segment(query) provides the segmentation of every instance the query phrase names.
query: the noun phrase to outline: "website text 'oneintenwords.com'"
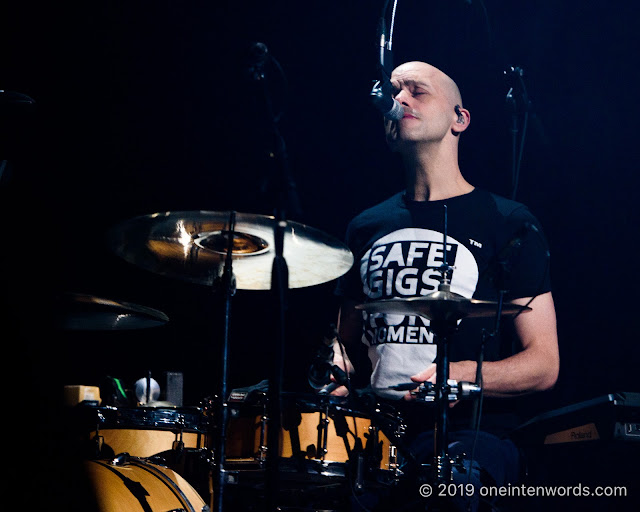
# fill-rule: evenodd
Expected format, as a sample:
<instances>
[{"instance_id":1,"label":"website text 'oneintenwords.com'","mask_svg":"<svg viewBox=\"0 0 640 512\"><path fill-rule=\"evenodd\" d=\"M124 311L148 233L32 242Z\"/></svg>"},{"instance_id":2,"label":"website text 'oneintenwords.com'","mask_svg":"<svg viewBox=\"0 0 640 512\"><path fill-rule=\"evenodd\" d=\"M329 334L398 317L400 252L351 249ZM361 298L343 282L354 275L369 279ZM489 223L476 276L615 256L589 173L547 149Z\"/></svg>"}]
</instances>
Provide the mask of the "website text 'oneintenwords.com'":
<instances>
[{"instance_id":1,"label":"website text 'oneintenwords.com'","mask_svg":"<svg viewBox=\"0 0 640 512\"><path fill-rule=\"evenodd\" d=\"M483 498L506 497L627 497L627 486L589 486L581 484L558 486L549 486L515 485L508 484L504 486L482 486L477 488L472 484L441 483L436 485L422 484L419 488L420 495L425 498L433 496L442 497L472 497L477 494Z\"/></svg>"}]
</instances>

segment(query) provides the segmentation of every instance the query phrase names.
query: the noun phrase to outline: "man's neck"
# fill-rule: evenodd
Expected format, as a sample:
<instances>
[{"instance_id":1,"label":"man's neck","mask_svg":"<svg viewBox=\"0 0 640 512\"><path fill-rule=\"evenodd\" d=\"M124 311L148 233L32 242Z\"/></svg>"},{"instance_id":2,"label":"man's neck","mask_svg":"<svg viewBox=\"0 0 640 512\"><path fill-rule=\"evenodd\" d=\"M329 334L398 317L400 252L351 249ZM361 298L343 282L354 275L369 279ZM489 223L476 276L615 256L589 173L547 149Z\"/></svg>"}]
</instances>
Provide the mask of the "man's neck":
<instances>
[{"instance_id":1,"label":"man's neck","mask_svg":"<svg viewBox=\"0 0 640 512\"><path fill-rule=\"evenodd\" d=\"M466 181L462 175L458 165L457 153L431 152L422 151L411 154L404 154L404 160L408 198L418 201L430 201L441 200L462 195L470 192L475 188Z\"/></svg>"}]
</instances>

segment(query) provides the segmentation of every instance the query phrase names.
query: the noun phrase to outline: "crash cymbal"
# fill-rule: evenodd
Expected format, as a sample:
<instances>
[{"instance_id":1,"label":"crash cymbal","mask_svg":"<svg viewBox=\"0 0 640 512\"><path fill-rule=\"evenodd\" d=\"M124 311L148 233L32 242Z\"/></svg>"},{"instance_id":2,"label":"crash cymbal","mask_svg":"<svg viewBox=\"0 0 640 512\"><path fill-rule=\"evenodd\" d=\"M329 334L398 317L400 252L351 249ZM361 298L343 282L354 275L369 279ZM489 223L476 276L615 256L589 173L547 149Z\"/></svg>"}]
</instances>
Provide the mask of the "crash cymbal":
<instances>
[{"instance_id":1,"label":"crash cymbal","mask_svg":"<svg viewBox=\"0 0 640 512\"><path fill-rule=\"evenodd\" d=\"M84 294L68 293L57 297L55 307L55 320L59 328L70 330L84 330L97 331L141 329L161 326L168 322L169 318L162 312L151 308L131 303L107 299Z\"/></svg>"},{"instance_id":2,"label":"crash cymbal","mask_svg":"<svg viewBox=\"0 0 640 512\"><path fill-rule=\"evenodd\" d=\"M446 320L459 319L467 317L490 317L497 314L498 302L470 299L450 291L437 291L425 296L402 299L390 299L374 301L356 305L356 309L362 310L372 313L381 313L423 316L431 320L435 318L442 318ZM504 303L502 309L502 315L510 315L525 311L531 310L531 308L511 303Z\"/></svg>"},{"instance_id":3,"label":"crash cymbal","mask_svg":"<svg viewBox=\"0 0 640 512\"><path fill-rule=\"evenodd\" d=\"M228 233L230 212L198 211L178 211L152 214L133 218L113 228L109 234L109 244L113 251L127 261L152 272L174 278L199 284L212 285L221 274L224 267L229 237ZM300 288L328 282L346 273L353 264L353 256L350 250L336 239L318 230L289 220L285 228L283 253L289 272L289 288ZM274 237L275 218L256 214L236 213L232 255L232 268L238 290L266 290L271 288L272 265L275 256Z\"/></svg>"}]
</instances>

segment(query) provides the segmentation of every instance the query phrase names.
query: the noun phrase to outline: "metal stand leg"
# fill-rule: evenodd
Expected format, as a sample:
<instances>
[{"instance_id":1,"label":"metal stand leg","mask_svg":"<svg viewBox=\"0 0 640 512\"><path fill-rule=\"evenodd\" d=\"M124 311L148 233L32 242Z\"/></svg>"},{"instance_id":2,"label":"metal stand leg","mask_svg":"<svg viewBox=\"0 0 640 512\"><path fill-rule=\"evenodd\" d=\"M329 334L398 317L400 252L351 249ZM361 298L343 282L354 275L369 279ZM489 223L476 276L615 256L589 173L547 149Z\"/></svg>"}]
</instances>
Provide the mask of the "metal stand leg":
<instances>
[{"instance_id":1,"label":"metal stand leg","mask_svg":"<svg viewBox=\"0 0 640 512\"><path fill-rule=\"evenodd\" d=\"M227 254L224 270L220 282L225 294L223 337L223 343L221 353L221 364L219 380L219 394L216 406L217 410L216 418L218 419L216 438L214 497L214 511L219 512L223 511L224 497L224 490L226 482L225 468L226 454L226 434L229 417L228 398L229 340L231 308L231 298L235 293L235 281L232 270L232 258L235 224L235 214L233 210L230 214L228 235L229 239Z\"/></svg>"}]
</instances>

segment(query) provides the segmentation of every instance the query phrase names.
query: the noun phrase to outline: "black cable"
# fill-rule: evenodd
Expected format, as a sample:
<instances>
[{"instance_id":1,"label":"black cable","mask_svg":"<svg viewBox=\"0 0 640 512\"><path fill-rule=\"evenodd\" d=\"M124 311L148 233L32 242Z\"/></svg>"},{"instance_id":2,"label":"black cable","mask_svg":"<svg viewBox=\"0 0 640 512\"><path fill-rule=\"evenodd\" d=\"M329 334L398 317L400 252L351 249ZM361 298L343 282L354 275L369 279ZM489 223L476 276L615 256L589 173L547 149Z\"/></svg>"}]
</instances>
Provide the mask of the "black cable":
<instances>
[{"instance_id":1,"label":"black cable","mask_svg":"<svg viewBox=\"0 0 640 512\"><path fill-rule=\"evenodd\" d=\"M487 10L485 4L483 0L479 0L479 3L483 11L485 23L486 25L487 35L489 43L489 48L493 48L495 44L493 34ZM468 0L470 4L472 1Z\"/></svg>"},{"instance_id":2,"label":"black cable","mask_svg":"<svg viewBox=\"0 0 640 512\"><path fill-rule=\"evenodd\" d=\"M518 186L519 182L520 170L522 162L523 154L528 122L529 115L528 111L525 111L524 116L523 124L521 134L520 144L518 154L517 164L514 170L513 174L512 192L511 199L515 201Z\"/></svg>"},{"instance_id":3,"label":"black cable","mask_svg":"<svg viewBox=\"0 0 640 512\"><path fill-rule=\"evenodd\" d=\"M284 98L289 98L289 84L285 73L281 65L278 60L271 56L270 60L278 70L283 83L284 95L283 93ZM278 113L274 115L273 123L278 123L281 119L284 114L285 108L284 110L284 106Z\"/></svg>"},{"instance_id":4,"label":"black cable","mask_svg":"<svg viewBox=\"0 0 640 512\"><path fill-rule=\"evenodd\" d=\"M526 311L526 308L532 303L534 299L543 294L542 290L545 282L550 271L550 253L547 248L545 255L547 260L545 270L539 283L537 291L529 300L520 311L519 311L513 316L512 321L516 319L522 312ZM545 247L546 245L546 240L542 236L538 229L536 231L535 231L542 242Z\"/></svg>"}]
</instances>

